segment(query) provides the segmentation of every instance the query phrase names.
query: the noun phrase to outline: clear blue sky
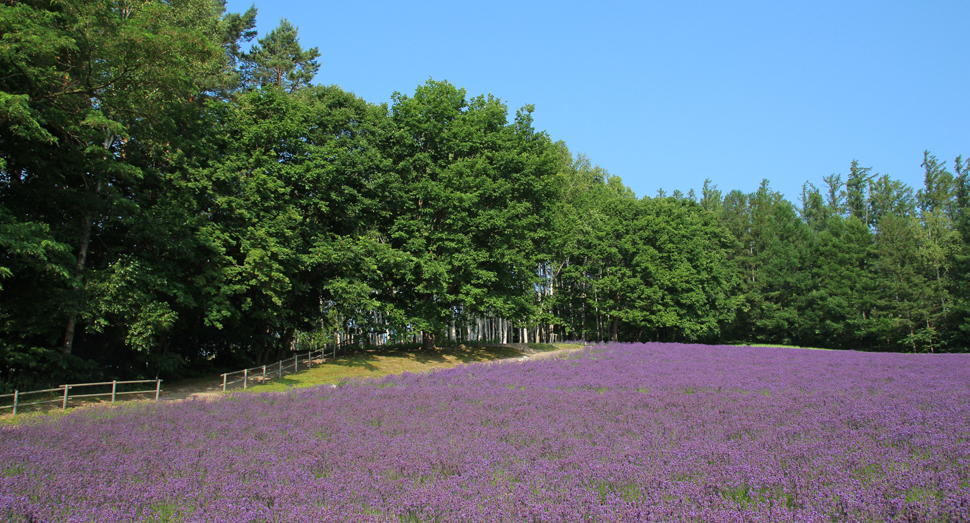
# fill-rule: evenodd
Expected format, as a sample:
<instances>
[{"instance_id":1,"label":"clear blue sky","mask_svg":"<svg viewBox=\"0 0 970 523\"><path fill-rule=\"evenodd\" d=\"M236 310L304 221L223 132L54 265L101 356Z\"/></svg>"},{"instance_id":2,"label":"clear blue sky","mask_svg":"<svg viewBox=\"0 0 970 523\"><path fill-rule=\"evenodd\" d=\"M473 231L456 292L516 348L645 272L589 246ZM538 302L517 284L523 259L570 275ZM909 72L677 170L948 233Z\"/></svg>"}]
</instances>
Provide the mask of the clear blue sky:
<instances>
[{"instance_id":1,"label":"clear blue sky","mask_svg":"<svg viewBox=\"0 0 970 523\"><path fill-rule=\"evenodd\" d=\"M506 101L511 112L528 103L536 105L535 126L625 181L639 196L699 188L708 177L722 190L754 191L763 178L794 203L805 180L822 187L822 176L847 172L852 159L919 189L922 185L922 153L927 148L951 168L956 155L970 156L970 1L817 1L796 3L772 1L583 2L565 1L416 2L388 1L327 2L288 0L257 0L259 34L267 34L285 17L298 27L303 47L319 46L321 67L315 83L337 84L373 103L389 102L394 91L410 94L429 78L447 80L475 95L490 93ZM228 0L228 11L243 12L252 1Z\"/></svg>"}]
</instances>

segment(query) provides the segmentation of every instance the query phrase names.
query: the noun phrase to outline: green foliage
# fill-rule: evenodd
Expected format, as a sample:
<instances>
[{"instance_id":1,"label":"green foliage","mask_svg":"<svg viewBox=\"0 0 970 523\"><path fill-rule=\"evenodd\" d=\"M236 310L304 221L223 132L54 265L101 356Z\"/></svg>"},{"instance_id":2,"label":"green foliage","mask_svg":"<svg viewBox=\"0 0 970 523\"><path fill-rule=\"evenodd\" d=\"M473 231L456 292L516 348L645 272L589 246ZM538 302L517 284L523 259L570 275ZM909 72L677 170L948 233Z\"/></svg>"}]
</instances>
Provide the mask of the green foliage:
<instances>
[{"instance_id":1,"label":"green foliage","mask_svg":"<svg viewBox=\"0 0 970 523\"><path fill-rule=\"evenodd\" d=\"M734 241L712 212L691 200L671 197L638 200L619 178L592 167L582 157L576 162L561 160L561 178L565 189L556 213L557 232L551 245L556 256L550 264L553 283L551 306L565 330L585 339L618 339L710 340L719 337L723 325L733 319L736 303L733 297L738 282L732 265L725 256L725 250L733 247ZM713 193L707 188L708 204Z\"/></svg>"},{"instance_id":2,"label":"green foliage","mask_svg":"<svg viewBox=\"0 0 970 523\"><path fill-rule=\"evenodd\" d=\"M111 361L121 346L102 338L126 339L143 350L172 322L170 313L163 322L153 313L127 308L121 303L109 303L126 287L111 283L119 263L143 272L127 271L126 282L144 281L139 305L152 312L172 307L154 301L164 283L144 264L129 264L151 246L130 241L165 168L183 108L213 76L223 72L223 53L209 38L217 26L222 4L205 0L172 3L144 2L124 5L96 0L69 3L19 2L0 10L0 111L0 170L4 184L0 197L5 257L2 273L8 277L3 288L2 341L8 352L3 372L9 381L56 380L52 366L84 373L90 368L79 361ZM123 368L105 369L105 373L131 372ZM74 342L83 340L76 355ZM157 230L172 224L152 224Z\"/></svg>"},{"instance_id":3,"label":"green foliage","mask_svg":"<svg viewBox=\"0 0 970 523\"><path fill-rule=\"evenodd\" d=\"M949 262L951 269L948 274L947 289L954 300L953 308L948 319L949 328L945 333L949 345L965 352L970 350L970 158L965 161L959 156L955 162L954 201L952 219L953 226L959 236L949 254Z\"/></svg>"},{"instance_id":4,"label":"green foliage","mask_svg":"<svg viewBox=\"0 0 970 523\"><path fill-rule=\"evenodd\" d=\"M296 96L273 87L246 93L225 114L220 124L223 138L221 159L200 174L209 218L198 233L215 247L223 279L206 313L207 324L243 330L262 361L292 343L296 330L310 330L319 319L321 303L336 303L338 308L354 305L354 309L367 307L373 281L380 279L375 260L381 258L382 245L369 231L373 176L380 162L371 144L384 120L380 110L335 87L308 88Z\"/></svg>"},{"instance_id":5,"label":"green foliage","mask_svg":"<svg viewBox=\"0 0 970 523\"><path fill-rule=\"evenodd\" d=\"M271 86L292 91L299 88L308 86L320 67L316 60L320 55L318 48L314 47L303 51L297 33L297 28L284 18L280 21L280 25L257 43L249 52L242 55L247 82L252 87L267 87Z\"/></svg>"},{"instance_id":6,"label":"green foliage","mask_svg":"<svg viewBox=\"0 0 970 523\"><path fill-rule=\"evenodd\" d=\"M957 158L952 172L930 152L923 153L924 185L919 191L852 161L848 175L824 176L821 189L806 183L798 209L764 182L756 192L721 191L708 179L700 192L639 199L621 180L533 128L530 105L510 117L506 104L491 95L472 97L449 83L430 80L411 96L394 93L391 106L370 104L335 86L313 86L320 51L301 47L296 28L285 20L246 52L243 45L255 38L256 10L228 14L217 0L5 2L0 20L0 384L23 386L87 377L104 379L178 375L269 360L294 347L332 343L413 343L420 334L427 349L442 335L477 327L480 338L513 335L508 341L551 343L566 340L756 341L775 344L924 352L966 351L970 330L970 162Z\"/></svg>"},{"instance_id":7,"label":"green foliage","mask_svg":"<svg viewBox=\"0 0 970 523\"><path fill-rule=\"evenodd\" d=\"M493 96L466 99L465 91L445 82L428 81L410 97L396 93L390 115L394 126L381 145L391 164L382 182L391 213L379 230L392 247L406 256L393 270L392 277L382 294L383 302L401 314L409 328L422 333L427 347L433 346L435 335L456 320L456 316L489 312L509 319L525 315L530 304L530 288L535 283L534 256L547 222L548 194L554 182L557 155L548 137L531 129L531 106L518 112L513 122L507 122L507 107Z\"/></svg>"},{"instance_id":8,"label":"green foliage","mask_svg":"<svg viewBox=\"0 0 970 523\"><path fill-rule=\"evenodd\" d=\"M772 191L766 179L757 192L747 195L735 190L726 195L720 215L721 221L738 242L728 258L736 263L742 284L738 316L732 330L732 337L784 344L795 344L800 321L798 301L805 293L809 285L806 267L811 229L798 215L794 207L779 193Z\"/></svg>"},{"instance_id":9,"label":"green foliage","mask_svg":"<svg viewBox=\"0 0 970 523\"><path fill-rule=\"evenodd\" d=\"M748 289L733 335L737 338L827 347L926 352L960 349L946 340L958 339L961 293L954 283L962 278L954 271L964 244L957 224L959 177L953 177L931 154L925 153L926 185L914 198L912 189L887 176L874 175L854 161L844 191L839 174L826 177L827 195L807 183L802 194L801 220L793 220L787 202L762 190L750 196L732 192L724 201L723 221L745 247L736 252Z\"/></svg>"}]
</instances>

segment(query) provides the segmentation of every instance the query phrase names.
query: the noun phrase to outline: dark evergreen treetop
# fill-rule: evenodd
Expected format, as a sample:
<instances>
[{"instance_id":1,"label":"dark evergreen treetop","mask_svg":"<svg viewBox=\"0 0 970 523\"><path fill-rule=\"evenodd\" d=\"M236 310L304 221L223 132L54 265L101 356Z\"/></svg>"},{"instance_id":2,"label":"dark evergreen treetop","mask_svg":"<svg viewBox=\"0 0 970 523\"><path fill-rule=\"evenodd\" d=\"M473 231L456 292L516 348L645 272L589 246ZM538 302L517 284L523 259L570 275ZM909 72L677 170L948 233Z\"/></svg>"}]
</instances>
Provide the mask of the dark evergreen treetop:
<instances>
[{"instance_id":1,"label":"dark evergreen treetop","mask_svg":"<svg viewBox=\"0 0 970 523\"><path fill-rule=\"evenodd\" d=\"M321 65L315 60L321 56L317 47L304 50L299 42L298 29L284 18L280 22L279 26L257 42L243 57L247 85L254 87L274 86L291 92L302 87L309 86Z\"/></svg>"}]
</instances>

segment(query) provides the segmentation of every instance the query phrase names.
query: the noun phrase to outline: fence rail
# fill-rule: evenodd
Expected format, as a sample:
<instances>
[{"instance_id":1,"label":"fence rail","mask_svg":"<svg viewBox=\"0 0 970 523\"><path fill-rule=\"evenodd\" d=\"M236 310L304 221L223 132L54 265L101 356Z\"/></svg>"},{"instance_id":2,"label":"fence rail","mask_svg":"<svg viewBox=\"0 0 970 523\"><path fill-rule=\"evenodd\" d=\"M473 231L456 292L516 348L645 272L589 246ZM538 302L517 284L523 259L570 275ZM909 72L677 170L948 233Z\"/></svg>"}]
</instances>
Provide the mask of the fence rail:
<instances>
[{"instance_id":1,"label":"fence rail","mask_svg":"<svg viewBox=\"0 0 970 523\"><path fill-rule=\"evenodd\" d=\"M322 364L326 355L326 349L297 354L291 358L274 363L222 374L223 382L223 392L227 391L229 386L242 383L242 389L248 389L249 382L262 383L274 379L282 378L286 374L292 374L298 372L303 365L307 369L312 368L314 359L319 359ZM229 378L234 376L239 378L233 379Z\"/></svg>"},{"instance_id":2,"label":"fence rail","mask_svg":"<svg viewBox=\"0 0 970 523\"><path fill-rule=\"evenodd\" d=\"M155 402L160 398L162 379L151 380L113 381L90 383L67 384L51 389L24 391L15 390L13 394L0 394L0 402L12 397L12 405L0 405L0 409L11 409L15 416L22 407L61 402L61 409L66 409L70 399L90 398L102 396L110 396L113 405L119 396L126 395L155 393ZM227 391L229 386L242 383L242 389L247 389L250 382L260 383L298 372L303 367L309 370L317 359L323 364L329 353L331 358L336 359L337 351L349 346L357 346L351 343L340 343L321 349L297 354L293 357L272 364L253 367L220 375L223 379L223 392ZM155 389L127 391L119 391L117 386L139 383L155 383ZM111 392L72 394L72 389L100 386L104 387L111 384ZM55 397L23 403L22 397L35 394L47 394ZM236 375L237 379L230 379Z\"/></svg>"},{"instance_id":3,"label":"fence rail","mask_svg":"<svg viewBox=\"0 0 970 523\"><path fill-rule=\"evenodd\" d=\"M160 397L162 379L151 380L109 381L105 382L70 384L61 385L57 388L31 391L23 391L15 390L13 394L6 394L0 395L0 400L7 398L12 398L12 405L0 405L0 409L12 408L12 414L16 415L19 408L36 405L61 402L61 409L66 409L71 398L90 398L102 396L110 396L112 405L116 402L118 396L136 394L148 394L154 392L156 402ZM100 386L102 387L111 385L111 392L106 392L79 394L71 394L71 389ZM155 389L149 389L129 391L118 391L118 385L139 384L141 383L155 383ZM22 396L45 393L51 395L57 393L57 398L24 403L20 400Z\"/></svg>"}]
</instances>

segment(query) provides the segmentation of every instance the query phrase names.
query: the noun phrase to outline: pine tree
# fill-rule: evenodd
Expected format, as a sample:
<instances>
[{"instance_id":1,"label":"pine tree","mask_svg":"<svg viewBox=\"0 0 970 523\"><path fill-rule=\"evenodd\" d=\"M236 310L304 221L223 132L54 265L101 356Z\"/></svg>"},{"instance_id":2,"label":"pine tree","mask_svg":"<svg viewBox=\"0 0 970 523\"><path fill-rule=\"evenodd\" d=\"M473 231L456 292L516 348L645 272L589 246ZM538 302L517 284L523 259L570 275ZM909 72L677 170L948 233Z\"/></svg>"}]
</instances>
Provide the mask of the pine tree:
<instances>
[{"instance_id":1,"label":"pine tree","mask_svg":"<svg viewBox=\"0 0 970 523\"><path fill-rule=\"evenodd\" d=\"M321 67L316 60L320 55L317 46L304 51L298 39L298 29L284 18L278 27L272 31L265 37L258 40L249 53L243 54L244 72L248 86L253 87L275 86L290 92L308 86Z\"/></svg>"},{"instance_id":2,"label":"pine tree","mask_svg":"<svg viewBox=\"0 0 970 523\"><path fill-rule=\"evenodd\" d=\"M955 162L955 166L953 218L954 226L959 235L956 245L950 254L952 267L948 280L948 290L955 300L948 322L948 330L945 335L948 341L948 349L954 351L970 351L970 159L964 160L959 156Z\"/></svg>"}]
</instances>

